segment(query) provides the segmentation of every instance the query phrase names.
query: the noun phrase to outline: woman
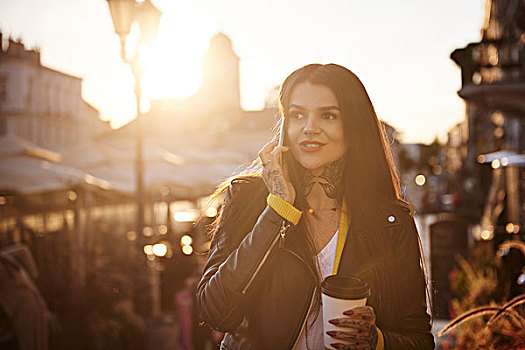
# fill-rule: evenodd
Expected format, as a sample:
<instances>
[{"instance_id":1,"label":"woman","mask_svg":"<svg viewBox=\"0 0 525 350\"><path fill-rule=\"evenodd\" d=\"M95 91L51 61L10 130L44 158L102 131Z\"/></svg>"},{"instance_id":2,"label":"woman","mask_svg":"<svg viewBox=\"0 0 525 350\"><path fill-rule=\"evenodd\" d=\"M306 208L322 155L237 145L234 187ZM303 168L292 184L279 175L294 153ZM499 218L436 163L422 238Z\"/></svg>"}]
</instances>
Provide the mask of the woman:
<instances>
[{"instance_id":1,"label":"woman","mask_svg":"<svg viewBox=\"0 0 525 350\"><path fill-rule=\"evenodd\" d=\"M426 312L425 285L419 239L408 205L400 199L399 183L382 129L365 89L357 77L343 66L313 64L298 69L285 80L279 92L284 142L281 146L274 140L263 147L259 154L259 170L248 176L237 176L217 190L226 192L223 208L216 224L208 261L197 291L197 300L202 317L209 326L227 332L221 346L225 349L324 349L319 285L322 279L331 274L354 275L368 283L372 292L366 306L350 310L330 322L347 330L339 332L328 332L334 348L363 349L433 349L434 341L430 331L429 316Z\"/></svg>"}]
</instances>

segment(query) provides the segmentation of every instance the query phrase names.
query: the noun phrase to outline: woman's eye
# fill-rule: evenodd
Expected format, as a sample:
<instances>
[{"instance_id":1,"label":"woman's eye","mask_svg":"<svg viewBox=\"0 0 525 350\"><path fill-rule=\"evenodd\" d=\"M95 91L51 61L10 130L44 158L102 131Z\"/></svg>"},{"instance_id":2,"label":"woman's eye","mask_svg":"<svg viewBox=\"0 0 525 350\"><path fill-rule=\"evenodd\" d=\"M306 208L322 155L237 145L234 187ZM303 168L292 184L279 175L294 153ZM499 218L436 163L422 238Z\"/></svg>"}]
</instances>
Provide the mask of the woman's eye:
<instances>
[{"instance_id":1,"label":"woman's eye","mask_svg":"<svg viewBox=\"0 0 525 350\"><path fill-rule=\"evenodd\" d=\"M304 115L300 112L291 112L290 115L291 118L297 120L303 119L304 117Z\"/></svg>"},{"instance_id":2,"label":"woman's eye","mask_svg":"<svg viewBox=\"0 0 525 350\"><path fill-rule=\"evenodd\" d=\"M336 114L332 113L325 113L321 115L324 120L331 120L336 119L339 117Z\"/></svg>"}]
</instances>

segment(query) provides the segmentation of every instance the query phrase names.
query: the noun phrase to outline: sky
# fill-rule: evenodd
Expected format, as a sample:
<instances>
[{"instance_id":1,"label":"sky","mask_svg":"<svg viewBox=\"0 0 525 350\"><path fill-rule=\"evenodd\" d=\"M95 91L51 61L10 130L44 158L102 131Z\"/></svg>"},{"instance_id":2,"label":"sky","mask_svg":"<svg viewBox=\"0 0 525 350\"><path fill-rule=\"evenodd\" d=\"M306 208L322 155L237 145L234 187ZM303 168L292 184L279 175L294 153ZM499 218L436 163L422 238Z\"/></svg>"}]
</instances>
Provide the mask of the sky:
<instances>
[{"instance_id":1,"label":"sky","mask_svg":"<svg viewBox=\"0 0 525 350\"><path fill-rule=\"evenodd\" d=\"M238 0L152 0L163 13L157 38L148 57L148 66L144 76L143 112L147 112L150 99L191 96L199 88L202 77L202 59L212 37L220 31L231 37L234 51L240 58L241 100L243 109L252 110L262 109L268 92L294 70L310 62L337 63L345 66L358 75L367 89L379 117L401 132L403 141L429 143L437 136L443 141L448 130L465 118L465 103L456 95L460 87L460 70L449 57L453 50L479 40L484 17L484 0L366 0L327 0L323 2L307 0L272 0L260 1ZM83 98L100 111L102 119L111 121L112 127L118 127L135 118L133 78L129 69L120 59L120 43L114 31L106 0L0 0L0 30L31 47L39 47L43 65L82 78ZM129 36L136 36L136 27Z\"/></svg>"}]
</instances>

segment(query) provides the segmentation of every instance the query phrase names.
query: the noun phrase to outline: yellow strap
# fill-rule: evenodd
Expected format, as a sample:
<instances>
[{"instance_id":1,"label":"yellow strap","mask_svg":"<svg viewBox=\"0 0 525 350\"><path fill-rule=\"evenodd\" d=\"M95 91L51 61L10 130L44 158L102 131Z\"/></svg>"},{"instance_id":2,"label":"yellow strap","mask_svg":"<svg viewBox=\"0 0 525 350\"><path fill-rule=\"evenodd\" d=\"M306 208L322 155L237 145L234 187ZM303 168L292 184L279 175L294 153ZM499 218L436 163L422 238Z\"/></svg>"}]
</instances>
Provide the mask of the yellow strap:
<instances>
[{"instance_id":1,"label":"yellow strap","mask_svg":"<svg viewBox=\"0 0 525 350\"><path fill-rule=\"evenodd\" d=\"M349 218L347 214L347 207L345 202L343 202L343 206L341 212L339 227L338 238L337 243L336 254L334 262L333 273L334 275L337 274L342 253L344 247L348 232L349 224L350 223Z\"/></svg>"},{"instance_id":2,"label":"yellow strap","mask_svg":"<svg viewBox=\"0 0 525 350\"><path fill-rule=\"evenodd\" d=\"M269 194L267 198L267 204L273 209L282 217L295 225L297 225L302 214L302 212L294 207L294 206L286 201L280 197L272 194Z\"/></svg>"},{"instance_id":3,"label":"yellow strap","mask_svg":"<svg viewBox=\"0 0 525 350\"><path fill-rule=\"evenodd\" d=\"M384 336L381 330L376 326L376 329L378 333L378 342L375 350L384 350Z\"/></svg>"}]
</instances>

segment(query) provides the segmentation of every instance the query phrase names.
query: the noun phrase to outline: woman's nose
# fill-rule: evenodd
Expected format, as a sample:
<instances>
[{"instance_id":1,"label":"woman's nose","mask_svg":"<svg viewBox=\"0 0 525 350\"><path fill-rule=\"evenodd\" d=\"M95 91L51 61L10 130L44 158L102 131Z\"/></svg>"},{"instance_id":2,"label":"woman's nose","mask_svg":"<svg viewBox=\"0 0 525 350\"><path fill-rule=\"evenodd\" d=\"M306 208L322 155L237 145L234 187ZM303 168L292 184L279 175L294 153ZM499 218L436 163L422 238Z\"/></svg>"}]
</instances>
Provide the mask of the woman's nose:
<instances>
[{"instance_id":1,"label":"woman's nose","mask_svg":"<svg viewBox=\"0 0 525 350\"><path fill-rule=\"evenodd\" d=\"M316 116L311 116L311 115L307 117L306 123L303 129L303 133L307 135L312 134L316 134L320 133L320 127L315 117Z\"/></svg>"}]
</instances>

